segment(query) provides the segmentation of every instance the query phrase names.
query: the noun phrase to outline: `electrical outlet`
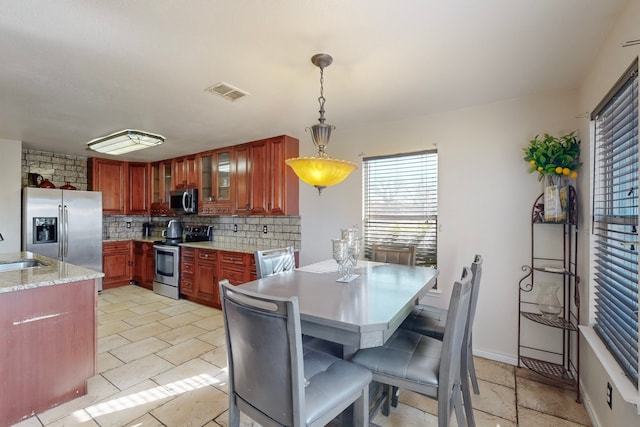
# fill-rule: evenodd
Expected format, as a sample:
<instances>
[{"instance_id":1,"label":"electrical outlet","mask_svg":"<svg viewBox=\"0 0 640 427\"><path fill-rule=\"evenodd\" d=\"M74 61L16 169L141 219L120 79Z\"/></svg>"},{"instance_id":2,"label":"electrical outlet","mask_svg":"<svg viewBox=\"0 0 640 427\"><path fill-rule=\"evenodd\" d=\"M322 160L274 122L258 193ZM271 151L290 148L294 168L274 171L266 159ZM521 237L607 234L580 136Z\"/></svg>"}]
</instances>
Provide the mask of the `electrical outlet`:
<instances>
[{"instance_id":1,"label":"electrical outlet","mask_svg":"<svg viewBox=\"0 0 640 427\"><path fill-rule=\"evenodd\" d=\"M126 222L126 228L129 229L131 228L131 222Z\"/></svg>"},{"instance_id":2,"label":"electrical outlet","mask_svg":"<svg viewBox=\"0 0 640 427\"><path fill-rule=\"evenodd\" d=\"M612 408L612 387L610 383L608 381L607 383L607 405L608 405L611 410Z\"/></svg>"},{"instance_id":3,"label":"electrical outlet","mask_svg":"<svg viewBox=\"0 0 640 427\"><path fill-rule=\"evenodd\" d=\"M266 234L268 233L268 229L267 225L263 225L263 233Z\"/></svg>"},{"instance_id":4,"label":"electrical outlet","mask_svg":"<svg viewBox=\"0 0 640 427\"><path fill-rule=\"evenodd\" d=\"M233 231L234 233L238 231L238 227L237 224L234 224L233 227Z\"/></svg>"}]
</instances>

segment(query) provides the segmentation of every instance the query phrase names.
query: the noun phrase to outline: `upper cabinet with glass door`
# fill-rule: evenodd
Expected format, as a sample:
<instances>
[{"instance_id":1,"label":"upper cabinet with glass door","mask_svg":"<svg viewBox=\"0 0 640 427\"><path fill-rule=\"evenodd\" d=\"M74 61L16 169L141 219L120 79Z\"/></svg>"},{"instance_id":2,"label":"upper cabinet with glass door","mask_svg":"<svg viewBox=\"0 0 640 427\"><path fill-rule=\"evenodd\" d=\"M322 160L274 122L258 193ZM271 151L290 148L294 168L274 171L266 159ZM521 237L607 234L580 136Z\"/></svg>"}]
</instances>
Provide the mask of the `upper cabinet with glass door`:
<instances>
[{"instance_id":1,"label":"upper cabinet with glass door","mask_svg":"<svg viewBox=\"0 0 640 427\"><path fill-rule=\"evenodd\" d=\"M204 153L200 155L200 214L207 215L218 215L231 214L233 205L231 195L232 195L231 148L225 148L220 150Z\"/></svg>"},{"instance_id":2,"label":"upper cabinet with glass door","mask_svg":"<svg viewBox=\"0 0 640 427\"><path fill-rule=\"evenodd\" d=\"M172 190L172 160L166 160L166 161L151 163L151 215L176 215L168 208L168 198L167 193Z\"/></svg>"}]
</instances>

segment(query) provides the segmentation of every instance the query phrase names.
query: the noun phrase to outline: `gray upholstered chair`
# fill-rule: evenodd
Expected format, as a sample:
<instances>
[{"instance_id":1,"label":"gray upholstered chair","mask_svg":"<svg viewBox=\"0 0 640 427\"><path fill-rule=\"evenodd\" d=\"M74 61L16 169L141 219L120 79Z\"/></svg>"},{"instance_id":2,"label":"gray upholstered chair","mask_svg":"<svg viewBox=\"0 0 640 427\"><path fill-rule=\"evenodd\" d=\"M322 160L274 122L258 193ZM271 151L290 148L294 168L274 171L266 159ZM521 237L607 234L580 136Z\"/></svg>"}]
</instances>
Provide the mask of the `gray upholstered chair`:
<instances>
[{"instance_id":1,"label":"gray upholstered chair","mask_svg":"<svg viewBox=\"0 0 640 427\"><path fill-rule=\"evenodd\" d=\"M352 361L370 369L373 375L373 380L384 384L385 391L389 394L389 386L395 386L422 394L437 400L439 427L449 426L452 412L455 411L457 422L460 427L467 425L467 418L471 419L471 426L475 425L472 418L468 413L472 411L470 400L465 400L464 410L462 403L461 371L464 360L465 329L471 297L472 275L470 268L465 267L462 279L454 284L447 316L447 327L442 341L404 329L398 329L383 346L360 350L354 356ZM389 399L387 398L382 408L383 415L389 414Z\"/></svg>"},{"instance_id":2,"label":"gray upholstered chair","mask_svg":"<svg viewBox=\"0 0 640 427\"><path fill-rule=\"evenodd\" d=\"M257 275L258 279L260 279L270 275L281 273L281 272L293 270L295 267L294 247L286 247L284 248L274 249L258 251L254 252Z\"/></svg>"},{"instance_id":3,"label":"gray upholstered chair","mask_svg":"<svg viewBox=\"0 0 640 427\"><path fill-rule=\"evenodd\" d=\"M446 327L447 313L446 309L439 308L426 305L417 305L405 321L401 324L401 328L406 329L441 340L443 339ZM472 287L472 295L469 310L468 323L466 327L467 341L467 369L470 376L473 388L475 394L479 394L479 388L473 359L472 348L472 332L478 298L482 272L482 266L483 260L481 255L475 255L471 268L473 274Z\"/></svg>"},{"instance_id":4,"label":"gray upholstered chair","mask_svg":"<svg viewBox=\"0 0 640 427\"><path fill-rule=\"evenodd\" d=\"M263 426L324 426L352 404L356 426L369 426L369 405L368 386L371 380L371 373L365 368L332 356L302 346L298 301L297 297L287 298L268 297L242 290L221 281L220 289L226 336L229 376L229 427L239 427L240 410Z\"/></svg>"},{"instance_id":5,"label":"gray upholstered chair","mask_svg":"<svg viewBox=\"0 0 640 427\"><path fill-rule=\"evenodd\" d=\"M411 245L389 244L372 244L372 261L415 266L415 246Z\"/></svg>"}]
</instances>

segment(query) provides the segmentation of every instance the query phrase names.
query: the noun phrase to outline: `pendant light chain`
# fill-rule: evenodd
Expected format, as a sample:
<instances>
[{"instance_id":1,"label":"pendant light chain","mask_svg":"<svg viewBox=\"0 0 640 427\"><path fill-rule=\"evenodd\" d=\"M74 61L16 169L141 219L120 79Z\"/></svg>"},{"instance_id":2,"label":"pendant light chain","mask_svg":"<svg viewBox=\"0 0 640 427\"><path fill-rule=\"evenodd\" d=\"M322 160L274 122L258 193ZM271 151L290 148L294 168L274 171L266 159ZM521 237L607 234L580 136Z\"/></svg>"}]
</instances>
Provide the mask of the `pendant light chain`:
<instances>
[{"instance_id":1,"label":"pendant light chain","mask_svg":"<svg viewBox=\"0 0 640 427\"><path fill-rule=\"evenodd\" d=\"M320 106L319 114L320 112L319 122L324 125L325 120L324 115L325 111L324 106L326 99L324 98L323 91L323 85L324 81L323 74L324 67L320 67L320 96L318 99Z\"/></svg>"}]
</instances>

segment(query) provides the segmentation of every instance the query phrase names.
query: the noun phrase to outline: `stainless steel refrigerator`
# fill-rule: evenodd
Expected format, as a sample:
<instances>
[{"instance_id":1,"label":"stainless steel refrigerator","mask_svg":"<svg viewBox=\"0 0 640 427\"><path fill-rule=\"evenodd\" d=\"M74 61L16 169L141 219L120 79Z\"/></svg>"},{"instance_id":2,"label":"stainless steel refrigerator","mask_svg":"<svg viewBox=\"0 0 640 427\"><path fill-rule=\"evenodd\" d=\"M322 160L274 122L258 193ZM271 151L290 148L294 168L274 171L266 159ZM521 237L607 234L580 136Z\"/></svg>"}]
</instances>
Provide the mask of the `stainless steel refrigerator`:
<instances>
[{"instance_id":1,"label":"stainless steel refrigerator","mask_svg":"<svg viewBox=\"0 0 640 427\"><path fill-rule=\"evenodd\" d=\"M53 189L26 187L23 191L22 249L28 251L101 272L102 268L102 192ZM101 281L98 289L102 289Z\"/></svg>"}]
</instances>

